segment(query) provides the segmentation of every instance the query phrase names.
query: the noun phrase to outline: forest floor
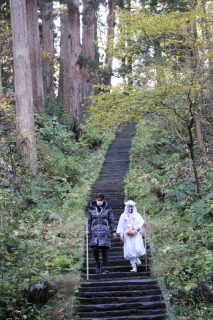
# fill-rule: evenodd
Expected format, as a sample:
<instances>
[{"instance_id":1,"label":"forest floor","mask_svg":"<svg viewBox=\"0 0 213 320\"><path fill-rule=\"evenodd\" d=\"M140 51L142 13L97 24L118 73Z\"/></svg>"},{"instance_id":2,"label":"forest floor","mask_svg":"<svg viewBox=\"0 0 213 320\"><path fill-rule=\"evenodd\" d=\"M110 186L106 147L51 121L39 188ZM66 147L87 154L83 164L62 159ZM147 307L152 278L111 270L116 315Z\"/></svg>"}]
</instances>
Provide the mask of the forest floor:
<instances>
[{"instance_id":1,"label":"forest floor","mask_svg":"<svg viewBox=\"0 0 213 320\"><path fill-rule=\"evenodd\" d=\"M111 128L101 134L92 134L89 128L84 128L83 133L72 128L73 124L72 119L55 102L50 100L47 105L47 113L41 115L35 114L38 161L38 172L34 176L20 155L15 151L12 156L15 167L16 181L15 180L16 196L14 192L13 181L8 141L15 141L15 107L7 106L0 112L0 140L1 144L0 169L0 212L1 216L0 227L0 319L65 319L72 311L74 303L74 295L71 295L80 279L80 270L84 259L85 227L85 212L92 186L97 179L109 145L114 138L116 132ZM50 287L45 295L40 294L39 288L33 298L30 292L33 286L44 280L53 281L57 286L56 290ZM55 145L53 145L53 133L52 122L53 118L58 120L59 124L55 131ZM53 213L55 219L50 219Z\"/></svg>"},{"instance_id":2,"label":"forest floor","mask_svg":"<svg viewBox=\"0 0 213 320\"><path fill-rule=\"evenodd\" d=\"M164 130L161 122L157 122L152 116L138 122L137 131L130 152L130 166L129 173L126 179L126 185L130 199L136 201L138 211L142 213L145 205L147 215L148 233L151 237L151 241L155 246L158 263L152 262L152 271L155 276L162 277L170 293L172 306L179 320L213 319L213 256L212 252L213 246L213 189L212 185L213 167L210 150L208 155L199 156L199 161L197 165L202 191L202 197L197 196L191 162L187 148L180 140ZM212 145L213 140L211 131L205 141L207 146ZM196 148L196 155L201 154Z\"/></svg>"}]
</instances>

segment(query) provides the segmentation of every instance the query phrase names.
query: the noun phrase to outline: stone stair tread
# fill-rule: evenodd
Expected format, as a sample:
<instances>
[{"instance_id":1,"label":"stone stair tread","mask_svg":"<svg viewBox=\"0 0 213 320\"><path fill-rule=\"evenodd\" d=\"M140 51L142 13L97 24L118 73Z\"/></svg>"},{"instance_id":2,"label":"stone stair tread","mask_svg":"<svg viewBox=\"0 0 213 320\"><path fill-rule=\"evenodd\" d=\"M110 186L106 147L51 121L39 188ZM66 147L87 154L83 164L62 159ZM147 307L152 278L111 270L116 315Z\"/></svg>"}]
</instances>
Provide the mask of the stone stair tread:
<instances>
[{"instance_id":1,"label":"stone stair tread","mask_svg":"<svg viewBox=\"0 0 213 320\"><path fill-rule=\"evenodd\" d=\"M129 319L125 317L131 316L131 317L135 316L137 320L138 315L139 316L142 316L141 314L141 310L130 309L128 310L123 310L121 315L121 311L120 310L92 312L79 312L79 317L91 317L91 319L95 318L97 319L101 319L107 317L111 317L111 319L115 319L121 317L122 320L125 319ZM150 309L148 310L143 310L143 316L152 316L163 315L161 314L165 315L166 313L165 309Z\"/></svg>"},{"instance_id":2,"label":"stone stair tread","mask_svg":"<svg viewBox=\"0 0 213 320\"><path fill-rule=\"evenodd\" d=\"M105 274L99 273L101 274L89 274L89 278L94 279L107 279L118 278L122 279L122 278L126 280L126 278L139 277L142 279L145 279L150 276L150 272L110 272L112 273ZM82 274L82 277L85 278L86 276L86 274Z\"/></svg>"},{"instance_id":3,"label":"stone stair tread","mask_svg":"<svg viewBox=\"0 0 213 320\"><path fill-rule=\"evenodd\" d=\"M138 296L125 297L125 293L124 291L123 295L107 297L108 296L102 297L104 296L88 297L78 297L78 301L83 304L92 304L96 303L101 304L121 303L140 302L144 302L148 301L149 302L158 301L162 301L163 299L162 295L144 295L142 295L141 297L140 292Z\"/></svg>"},{"instance_id":4,"label":"stone stair tread","mask_svg":"<svg viewBox=\"0 0 213 320\"><path fill-rule=\"evenodd\" d=\"M110 266L107 268L110 273L121 272L130 272L130 271L132 268L130 264L126 266ZM145 265L141 265L137 267L137 271L140 272L146 271L146 267ZM96 274L95 266L94 268L90 267L89 269L89 273L92 274ZM82 272L86 273L86 268L85 268L81 270L84 271ZM147 267L147 271L151 270L150 269L148 265Z\"/></svg>"},{"instance_id":5,"label":"stone stair tread","mask_svg":"<svg viewBox=\"0 0 213 320\"><path fill-rule=\"evenodd\" d=\"M126 297L139 296L145 296L156 295L160 295L161 293L160 289L145 289L135 290L131 290L131 288L124 290L125 288L122 288L123 290L103 291L99 292L91 291L87 291L79 292L79 294L83 297L117 297L122 297L122 294L126 296ZM94 288L93 286L92 288Z\"/></svg>"},{"instance_id":6,"label":"stone stair tread","mask_svg":"<svg viewBox=\"0 0 213 320\"><path fill-rule=\"evenodd\" d=\"M122 285L120 286L129 285L143 285L152 284L156 284L156 280L154 278L148 277L150 278L143 279L139 278L133 279L125 279L125 282L121 279L110 280L110 278L107 282L107 279L103 281L90 281L84 282L80 285L83 287L94 286L94 287L98 286L102 287L103 286L107 286Z\"/></svg>"},{"instance_id":7,"label":"stone stair tread","mask_svg":"<svg viewBox=\"0 0 213 320\"><path fill-rule=\"evenodd\" d=\"M167 318L166 312L161 314L157 315L136 315L120 317L101 317L83 318L77 318L80 320L136 320L134 319L141 320L163 320Z\"/></svg>"},{"instance_id":8,"label":"stone stair tread","mask_svg":"<svg viewBox=\"0 0 213 320\"><path fill-rule=\"evenodd\" d=\"M156 308L165 308L165 306L164 302L158 301L159 302L154 301L152 302L129 302L125 303L107 304L98 304L82 305L78 305L78 310L81 311L97 311L102 310L100 311L107 310L105 311L114 310L127 310L131 309L140 310Z\"/></svg>"}]
</instances>

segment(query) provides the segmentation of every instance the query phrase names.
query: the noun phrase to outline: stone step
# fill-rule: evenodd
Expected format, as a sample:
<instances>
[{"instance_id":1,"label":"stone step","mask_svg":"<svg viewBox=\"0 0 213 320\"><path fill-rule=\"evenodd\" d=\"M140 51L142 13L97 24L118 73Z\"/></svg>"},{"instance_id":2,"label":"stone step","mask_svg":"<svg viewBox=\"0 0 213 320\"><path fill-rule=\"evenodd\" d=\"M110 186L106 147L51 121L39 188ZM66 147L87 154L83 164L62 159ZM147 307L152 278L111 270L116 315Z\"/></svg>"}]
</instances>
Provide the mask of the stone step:
<instances>
[{"instance_id":1,"label":"stone step","mask_svg":"<svg viewBox=\"0 0 213 320\"><path fill-rule=\"evenodd\" d=\"M89 317L83 318L77 318L80 320L114 320L148 320L162 320L167 319L167 315L161 311L161 314L157 315L133 315L129 316L129 315L122 317L117 316L112 318L112 317L98 317L87 318Z\"/></svg>"},{"instance_id":2,"label":"stone step","mask_svg":"<svg viewBox=\"0 0 213 320\"><path fill-rule=\"evenodd\" d=\"M103 298L110 297L123 297L121 296L130 297L136 297L157 295L161 295L161 292L159 288L155 289L147 289L147 286L146 288L142 290L140 286L138 290L132 290L135 289L134 286L129 287L129 289L124 289L127 287L125 286L123 287L119 287L120 289L119 291L115 290L109 291L92 291L94 290L88 291L79 291L77 295L79 295L82 297L87 297L85 298L92 297L92 298L99 297L105 297ZM94 289L94 287L89 287L91 290L91 288Z\"/></svg>"},{"instance_id":3,"label":"stone step","mask_svg":"<svg viewBox=\"0 0 213 320\"><path fill-rule=\"evenodd\" d=\"M79 305L78 306L78 311L81 312L89 312L108 311L114 311L118 310L123 313L124 310L128 310L131 309L143 311L143 310L152 309L165 309L165 306L164 301L155 301L151 302L133 302L123 303L99 304Z\"/></svg>"},{"instance_id":4,"label":"stone step","mask_svg":"<svg viewBox=\"0 0 213 320\"><path fill-rule=\"evenodd\" d=\"M125 281L117 279L112 280L108 279L106 279L102 281L87 281L82 283L81 286L83 288L92 287L96 287L94 288L101 287L99 288L107 287L109 291L111 286L112 289L114 286L121 287L125 287L125 285L128 291L130 285L131 286L148 286L157 285L157 283L155 279L150 277L151 278L141 279L138 278L134 279L125 279Z\"/></svg>"},{"instance_id":5,"label":"stone step","mask_svg":"<svg viewBox=\"0 0 213 320\"><path fill-rule=\"evenodd\" d=\"M110 266L109 265L108 270L110 273L123 272L130 272L130 271L132 268L130 264L128 265L130 266ZM137 266L137 270L138 272L142 272L146 271L146 269L145 265L139 265L141 266ZM92 268L93 267L89 268L89 272L90 274L94 274L96 273L95 268L96 267ZM82 271L85 273L86 273L86 269L85 267ZM150 270L149 266L148 265L147 270Z\"/></svg>"},{"instance_id":6,"label":"stone step","mask_svg":"<svg viewBox=\"0 0 213 320\"><path fill-rule=\"evenodd\" d=\"M131 266L129 260L121 259L122 258L115 260L109 259L108 265L109 267L114 266L114 267L119 266ZM93 260L92 257L89 261L89 267L94 267L94 268L96 267L96 263L93 257ZM145 266L145 261L144 259L140 259L143 266L144 264ZM149 266L149 260L148 258L147 263ZM86 260L84 263L84 266L86 266ZM100 261L102 261L101 256L100 254Z\"/></svg>"},{"instance_id":7,"label":"stone step","mask_svg":"<svg viewBox=\"0 0 213 320\"><path fill-rule=\"evenodd\" d=\"M79 297L78 300L81 304L88 304L86 305L93 304L110 304L123 303L148 302L159 301L163 300L162 295L139 296L135 296L127 297L124 295L122 296L102 297L98 296L94 297Z\"/></svg>"},{"instance_id":8,"label":"stone step","mask_svg":"<svg viewBox=\"0 0 213 320\"><path fill-rule=\"evenodd\" d=\"M141 279L145 279L149 277L150 276L150 272L148 271L146 272L113 272L106 274L101 274L103 273L97 274L89 274L89 278L90 280L105 279L114 279L112 278L123 279L124 281L127 279L136 277L140 277ZM86 274L82 273L82 278L84 279L86 278Z\"/></svg>"}]
</instances>

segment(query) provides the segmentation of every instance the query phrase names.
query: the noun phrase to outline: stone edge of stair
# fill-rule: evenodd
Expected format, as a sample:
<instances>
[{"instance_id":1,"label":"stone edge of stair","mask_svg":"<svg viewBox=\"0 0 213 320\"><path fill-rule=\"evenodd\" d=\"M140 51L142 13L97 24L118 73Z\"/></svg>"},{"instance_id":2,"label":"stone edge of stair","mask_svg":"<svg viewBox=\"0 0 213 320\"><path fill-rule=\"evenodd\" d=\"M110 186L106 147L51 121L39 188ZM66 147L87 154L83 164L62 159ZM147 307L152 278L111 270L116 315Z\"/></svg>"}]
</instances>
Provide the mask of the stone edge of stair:
<instances>
[{"instance_id":1,"label":"stone edge of stair","mask_svg":"<svg viewBox=\"0 0 213 320\"><path fill-rule=\"evenodd\" d=\"M176 317L172 308L170 300L170 296L165 284L162 278L163 277L156 277L157 281L163 296L165 302L167 313L169 320L176 320ZM149 235L147 235L147 239L149 239L149 246L152 253L156 253L156 250L154 245L151 239L151 236ZM158 263L158 260L156 256L153 260Z\"/></svg>"}]
</instances>

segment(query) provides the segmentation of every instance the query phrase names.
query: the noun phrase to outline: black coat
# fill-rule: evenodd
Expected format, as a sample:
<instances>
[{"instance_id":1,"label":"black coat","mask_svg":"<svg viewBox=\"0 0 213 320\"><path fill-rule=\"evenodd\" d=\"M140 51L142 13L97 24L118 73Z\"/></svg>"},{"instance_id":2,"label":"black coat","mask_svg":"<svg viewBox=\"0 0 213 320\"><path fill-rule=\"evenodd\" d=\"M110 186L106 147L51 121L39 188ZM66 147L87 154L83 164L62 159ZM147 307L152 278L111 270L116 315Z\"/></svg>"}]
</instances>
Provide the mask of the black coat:
<instances>
[{"instance_id":1,"label":"black coat","mask_svg":"<svg viewBox=\"0 0 213 320\"><path fill-rule=\"evenodd\" d=\"M111 239L109 226L109 224L113 232L116 232L113 213L111 207L110 208L105 200L101 208L101 212L99 214L97 207L96 201L93 201L90 205L87 216L88 220L88 230L90 234L90 247L94 245L111 247Z\"/></svg>"}]
</instances>

